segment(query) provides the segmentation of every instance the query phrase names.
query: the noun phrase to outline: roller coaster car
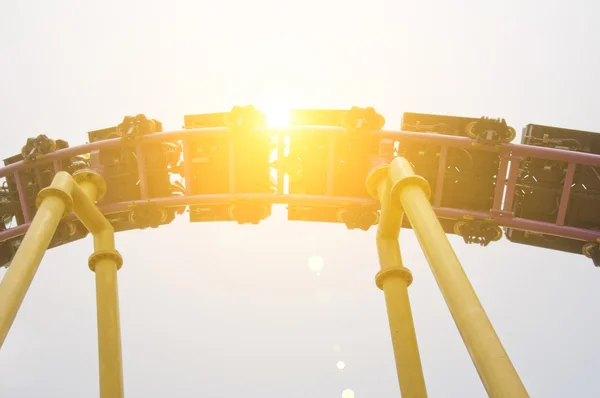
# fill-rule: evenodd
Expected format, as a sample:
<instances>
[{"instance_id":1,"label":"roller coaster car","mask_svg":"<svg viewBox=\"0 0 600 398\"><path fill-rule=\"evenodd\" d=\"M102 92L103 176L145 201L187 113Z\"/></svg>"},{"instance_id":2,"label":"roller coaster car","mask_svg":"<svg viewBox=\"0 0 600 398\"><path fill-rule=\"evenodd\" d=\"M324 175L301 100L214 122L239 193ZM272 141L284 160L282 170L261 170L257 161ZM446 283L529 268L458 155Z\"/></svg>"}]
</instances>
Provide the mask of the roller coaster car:
<instances>
[{"instance_id":1,"label":"roller coaster car","mask_svg":"<svg viewBox=\"0 0 600 398\"><path fill-rule=\"evenodd\" d=\"M494 119L486 117L483 117L478 120L472 121L465 126L465 131L469 137L485 143L501 144L502 143L510 143L516 136L516 132L514 128L508 125L504 119Z\"/></svg>"},{"instance_id":2,"label":"roller coaster car","mask_svg":"<svg viewBox=\"0 0 600 398\"><path fill-rule=\"evenodd\" d=\"M29 210L30 216L34 216L37 210L35 203L38 192L50 185L56 172L54 164L36 165L35 161L56 150L68 148L68 142L61 140L53 140L43 135L28 139L20 154L4 159L4 165L12 164L26 159L32 166L28 169L20 171L20 176ZM5 230L14 220L18 226L24 224L25 220L21 206L15 176L7 176L0 189L0 230ZM80 222L66 222L62 221L48 247L55 247L81 239L87 235L88 231ZM19 237L0 243L0 266L6 266L10 263L23 237ZM63 160L56 166L70 173L89 166L88 160L81 156L78 156Z\"/></svg>"},{"instance_id":3,"label":"roller coaster car","mask_svg":"<svg viewBox=\"0 0 600 398\"><path fill-rule=\"evenodd\" d=\"M184 128L189 129L197 128L230 127L229 135L204 135L186 140L187 154L190 158L184 161L191 162L191 174L185 177L193 195L258 194L273 193L275 188L271 175L270 157L275 147L272 139L255 128L265 127L265 115L252 107L236 107L229 112L184 116ZM241 224L257 224L271 215L271 205L251 201L238 200L230 204L210 203L190 206L190 222L235 221ZM233 181L229 178L232 170Z\"/></svg>"},{"instance_id":4,"label":"roller coaster car","mask_svg":"<svg viewBox=\"0 0 600 398\"><path fill-rule=\"evenodd\" d=\"M556 223L564 181L566 177L568 164L565 162L546 160L535 158L524 158L520 164L513 210L515 216L526 219L551 223ZM572 188L564 222L566 226L596 230L600 228L600 168L589 166L578 165L575 170ZM529 124L524 128L521 144L597 154L600 154L600 134L591 132ZM584 242L563 238L537 234L507 228L506 234L509 239L514 242L569 252L584 254Z\"/></svg>"},{"instance_id":5,"label":"roller coaster car","mask_svg":"<svg viewBox=\"0 0 600 398\"><path fill-rule=\"evenodd\" d=\"M94 151L91 155L92 168L100 171L106 180L107 188L107 193L100 204L107 204L132 201L141 199L137 153L135 146L128 146L119 148ZM180 142L168 142L164 143L143 143L141 149L144 156L144 168L146 172L148 198L157 198L183 194L183 186L171 182L171 176L179 162L181 151ZM129 139L135 139L140 136L162 131L162 124L158 121L140 114L136 116L126 116L120 124L114 127L88 132L89 142L95 142L114 138ZM151 211L135 215L133 211L127 211L122 214L112 214L110 218L116 231L142 228L167 224L173 220L176 213L181 213L183 209L159 209L153 207Z\"/></svg>"},{"instance_id":6,"label":"roller coaster car","mask_svg":"<svg viewBox=\"0 0 600 398\"><path fill-rule=\"evenodd\" d=\"M44 157L44 156L57 150L67 149L69 146L68 142L61 140L53 140L42 134L35 137L28 138L26 144L22 147L21 156L24 162L33 162ZM76 156L60 162L61 169L71 173L81 168L89 167L89 165L86 158L82 156Z\"/></svg>"},{"instance_id":7,"label":"roller coaster car","mask_svg":"<svg viewBox=\"0 0 600 398\"><path fill-rule=\"evenodd\" d=\"M290 125L301 126L338 127L342 127L351 130L360 130L367 131L380 130L385 124L385 118L371 107L363 108L357 107L353 107L349 110L329 110L325 109L307 110L292 110L290 120Z\"/></svg>"},{"instance_id":8,"label":"roller coaster car","mask_svg":"<svg viewBox=\"0 0 600 398\"><path fill-rule=\"evenodd\" d=\"M496 178L499 167L499 155L495 153L475 150L449 147L447 152L446 165L441 202L440 207L488 212L492 208ZM430 134L436 134L471 137L474 126L490 119L448 116L413 113L404 113L401 130ZM427 180L432 190L433 197L436 193L439 163L441 154L441 146L409 141L404 142L400 141L397 145L399 155L410 161L416 173ZM442 225L447 233L454 233L455 220L441 220ZM405 219L403 226L410 227L409 221ZM507 124L503 122L501 126Z\"/></svg>"},{"instance_id":9,"label":"roller coaster car","mask_svg":"<svg viewBox=\"0 0 600 398\"><path fill-rule=\"evenodd\" d=\"M57 142L53 140L42 134L36 137L31 137L27 139L26 145L23 146L21 152L24 161L28 162L33 161L44 156L46 154L53 152L57 149Z\"/></svg>"},{"instance_id":10,"label":"roller coaster car","mask_svg":"<svg viewBox=\"0 0 600 398\"><path fill-rule=\"evenodd\" d=\"M27 206L32 218L37 210L35 202L38 193L44 188L50 185L55 174L55 172L53 164L47 164L36 167L34 163L32 168L20 171L20 178L23 185ZM6 184L7 192L11 202L18 204L18 211L14 214L17 224L20 225L25 223L23 212L20 205L16 180L14 175L6 176ZM5 165L12 164L23 160L22 153L3 160Z\"/></svg>"},{"instance_id":11,"label":"roller coaster car","mask_svg":"<svg viewBox=\"0 0 600 398\"><path fill-rule=\"evenodd\" d=\"M344 133L337 135L324 135L308 129L290 137L289 155L286 160L290 194L325 196L329 194L336 197L357 198L370 198L365 183L367 175L373 167L375 160L379 158L379 142L372 134L372 130L381 130L386 120L372 108L362 108L354 107L349 110L294 110L291 114L291 124L298 126L319 126L342 127L346 129ZM292 205L288 207L288 219L298 221L337 222L343 223L350 229L368 230L371 226L377 224L379 216L378 212L370 208ZM334 156L332 185L328 193L329 154Z\"/></svg>"},{"instance_id":12,"label":"roller coaster car","mask_svg":"<svg viewBox=\"0 0 600 398\"><path fill-rule=\"evenodd\" d=\"M105 215L107 219L113 226L116 231L122 231L152 228L156 228L162 225L170 224L174 219L176 214L183 214L180 209L160 207L151 203L140 205L130 206L129 211L107 214Z\"/></svg>"},{"instance_id":13,"label":"roller coaster car","mask_svg":"<svg viewBox=\"0 0 600 398\"><path fill-rule=\"evenodd\" d=\"M126 147L122 148L102 150L91 152L91 166L102 174L107 184L107 193L101 203L116 203L125 201L138 200L141 196L138 184L139 176L135 151L134 147ZM117 138L121 138L121 132L118 131L117 126L105 129L88 132L89 141L94 142Z\"/></svg>"},{"instance_id":14,"label":"roller coaster car","mask_svg":"<svg viewBox=\"0 0 600 398\"><path fill-rule=\"evenodd\" d=\"M31 166L27 169L23 170L19 172L30 214L33 218L37 210L35 202L38 193L44 188L50 185L56 173L55 164L36 165L35 160L40 158L52 151L68 148L68 142L61 140L53 140L43 135L37 137L28 139L28 143L24 146L20 154L4 159L4 164L9 165L20 161L24 161L24 155L30 156L27 159ZM6 179L1 189L0 195L3 199L0 200L0 214L4 217L15 217L18 226L25 223L23 212L21 208L15 176L10 174ZM89 161L82 156L77 156L61 161L58 165L61 169L71 173L83 168L89 167Z\"/></svg>"}]
</instances>

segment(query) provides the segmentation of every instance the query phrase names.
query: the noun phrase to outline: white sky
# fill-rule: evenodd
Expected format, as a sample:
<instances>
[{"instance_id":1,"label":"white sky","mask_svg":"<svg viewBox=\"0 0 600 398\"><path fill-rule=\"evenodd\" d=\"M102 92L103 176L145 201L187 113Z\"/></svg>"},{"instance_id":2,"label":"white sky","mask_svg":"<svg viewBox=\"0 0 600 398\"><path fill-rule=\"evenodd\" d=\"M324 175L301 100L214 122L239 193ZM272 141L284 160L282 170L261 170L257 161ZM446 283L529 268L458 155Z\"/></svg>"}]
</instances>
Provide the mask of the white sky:
<instances>
[{"instance_id":1,"label":"white sky","mask_svg":"<svg viewBox=\"0 0 600 398\"><path fill-rule=\"evenodd\" d=\"M403 111L472 116L502 116L518 129L529 122L600 131L596 97L600 89L600 36L597 1L393 1L213 2L155 1L23 1L4 1L0 7L0 100L2 157L16 154L27 137L42 133L77 144L86 142L86 131L115 125L127 114L144 113L163 122L166 128L180 128L184 114L229 110L232 105L327 107L373 106L386 116L388 128L397 128ZM353 389L357 398L394 397L399 396L383 296L373 283L378 268L374 232L346 231L342 225L288 223L282 210L258 227L229 224L191 224L184 218L160 229L120 233L116 243L126 262L119 272L126 395L132 397L340 398L344 389ZM453 245L532 397L600 397L600 345L596 337L600 322L600 273L587 258L501 242L482 249L451 237ZM48 252L0 355L0 397L92 397L98 394L94 277L85 264L93 246L90 238ZM486 395L412 232L403 230L401 240L405 262L416 277L410 292L428 391L431 397L481 397ZM320 277L307 267L310 255L325 259ZM338 360L346 364L342 372L336 366Z\"/></svg>"}]
</instances>

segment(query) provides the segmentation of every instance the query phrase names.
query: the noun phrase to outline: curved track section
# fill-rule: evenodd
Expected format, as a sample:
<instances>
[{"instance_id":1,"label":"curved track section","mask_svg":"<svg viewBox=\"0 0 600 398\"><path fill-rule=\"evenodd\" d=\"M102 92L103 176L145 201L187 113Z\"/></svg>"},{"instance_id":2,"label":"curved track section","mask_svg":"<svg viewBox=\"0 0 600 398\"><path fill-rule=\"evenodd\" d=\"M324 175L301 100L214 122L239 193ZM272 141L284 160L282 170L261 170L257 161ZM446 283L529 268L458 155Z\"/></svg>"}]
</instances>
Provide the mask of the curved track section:
<instances>
[{"instance_id":1,"label":"curved track section","mask_svg":"<svg viewBox=\"0 0 600 398\"><path fill-rule=\"evenodd\" d=\"M231 221L256 224L270 215L271 204L287 204L289 220L340 223L351 229L367 230L378 221L378 202L369 196L365 186L366 177L372 168L387 163L396 156L404 156L430 184L434 209L446 232L460 234L467 243L487 244L500 238L503 226L506 238L515 242L587 255L599 266L600 218L600 142L597 134L530 125L524 130L522 145L506 143L491 136L487 119L478 119L405 113L400 131L381 130L382 124L372 109L344 111L341 122L330 121L337 111L306 111L286 128L272 128L243 114L236 114L235 109L230 113L186 116L186 126L183 130L163 131L159 121L148 122L145 117L127 118L118 126L87 133L91 143L73 147L63 143L46 150L32 141L25 146L22 153L6 159L0 175L3 182L0 199L0 265L8 265L35 213L35 195L49 183L56 171L92 168L104 175L110 194L98 205L117 231L155 227L166 224L187 211L191 222ZM50 247L68 243L86 236L87 231L73 216L63 221ZM474 137L473 123L482 123L482 135ZM562 142L577 142L575 147L564 146ZM407 219L403 227L411 228Z\"/></svg>"}]
</instances>

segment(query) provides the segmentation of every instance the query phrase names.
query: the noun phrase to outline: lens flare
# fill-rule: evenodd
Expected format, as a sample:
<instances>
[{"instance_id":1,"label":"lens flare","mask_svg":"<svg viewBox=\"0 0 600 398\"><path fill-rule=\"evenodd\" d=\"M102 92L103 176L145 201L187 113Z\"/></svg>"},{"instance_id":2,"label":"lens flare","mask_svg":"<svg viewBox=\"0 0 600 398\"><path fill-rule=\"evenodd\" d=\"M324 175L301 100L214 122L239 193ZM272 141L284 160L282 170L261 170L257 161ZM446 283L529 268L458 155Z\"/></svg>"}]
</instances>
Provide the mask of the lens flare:
<instances>
[{"instance_id":1,"label":"lens flare","mask_svg":"<svg viewBox=\"0 0 600 398\"><path fill-rule=\"evenodd\" d=\"M342 392L342 398L355 398L355 394L353 390L349 389L347 389Z\"/></svg>"},{"instance_id":2,"label":"lens flare","mask_svg":"<svg viewBox=\"0 0 600 398\"><path fill-rule=\"evenodd\" d=\"M308 260L308 265L309 269L319 275L322 270L324 267L324 259L319 256L311 256Z\"/></svg>"},{"instance_id":3,"label":"lens flare","mask_svg":"<svg viewBox=\"0 0 600 398\"><path fill-rule=\"evenodd\" d=\"M290 125L291 117L291 112L289 108L279 107L272 107L274 108L269 108L265 110L266 119L267 121L267 125L271 127L284 127Z\"/></svg>"}]
</instances>

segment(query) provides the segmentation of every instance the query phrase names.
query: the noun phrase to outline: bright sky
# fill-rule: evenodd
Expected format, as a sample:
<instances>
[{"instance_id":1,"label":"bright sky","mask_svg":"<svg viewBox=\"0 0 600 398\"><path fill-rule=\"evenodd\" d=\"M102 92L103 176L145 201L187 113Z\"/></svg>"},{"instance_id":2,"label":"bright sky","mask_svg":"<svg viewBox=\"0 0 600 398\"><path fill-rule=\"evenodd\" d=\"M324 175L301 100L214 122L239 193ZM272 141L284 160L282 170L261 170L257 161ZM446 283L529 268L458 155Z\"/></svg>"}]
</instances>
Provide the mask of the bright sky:
<instances>
[{"instance_id":1,"label":"bright sky","mask_svg":"<svg viewBox=\"0 0 600 398\"><path fill-rule=\"evenodd\" d=\"M181 128L184 114L228 110L235 104L254 104L259 107L328 107L373 106L387 118L387 128L398 128L403 111L456 115L505 117L515 128L534 123L600 131L597 115L597 96L600 91L600 30L597 25L598 3L592 0L422 1L253 1L101 1L5 1L0 12L0 86L2 158L17 153L27 137L43 133L74 145L85 143L88 131L115 125L127 114L144 113L163 122L166 128ZM120 233L116 241L125 263L119 274L126 396L133 397L351 398L383 398L399 396L383 295L373 284L378 268L374 232L347 231L342 225L288 223L282 208L258 227L233 224L191 224L184 218L160 229ZM600 397L600 344L596 336L600 323L600 271L585 257L500 242L483 249L451 237L452 244L532 397ZM0 397L92 397L98 394L94 275L86 266L93 246L90 238L48 252L0 355ZM484 397L484 390L412 232L402 230L401 243L406 264L416 279L409 289L428 390L431 397ZM324 260L319 277L309 264L314 255Z\"/></svg>"}]
</instances>

